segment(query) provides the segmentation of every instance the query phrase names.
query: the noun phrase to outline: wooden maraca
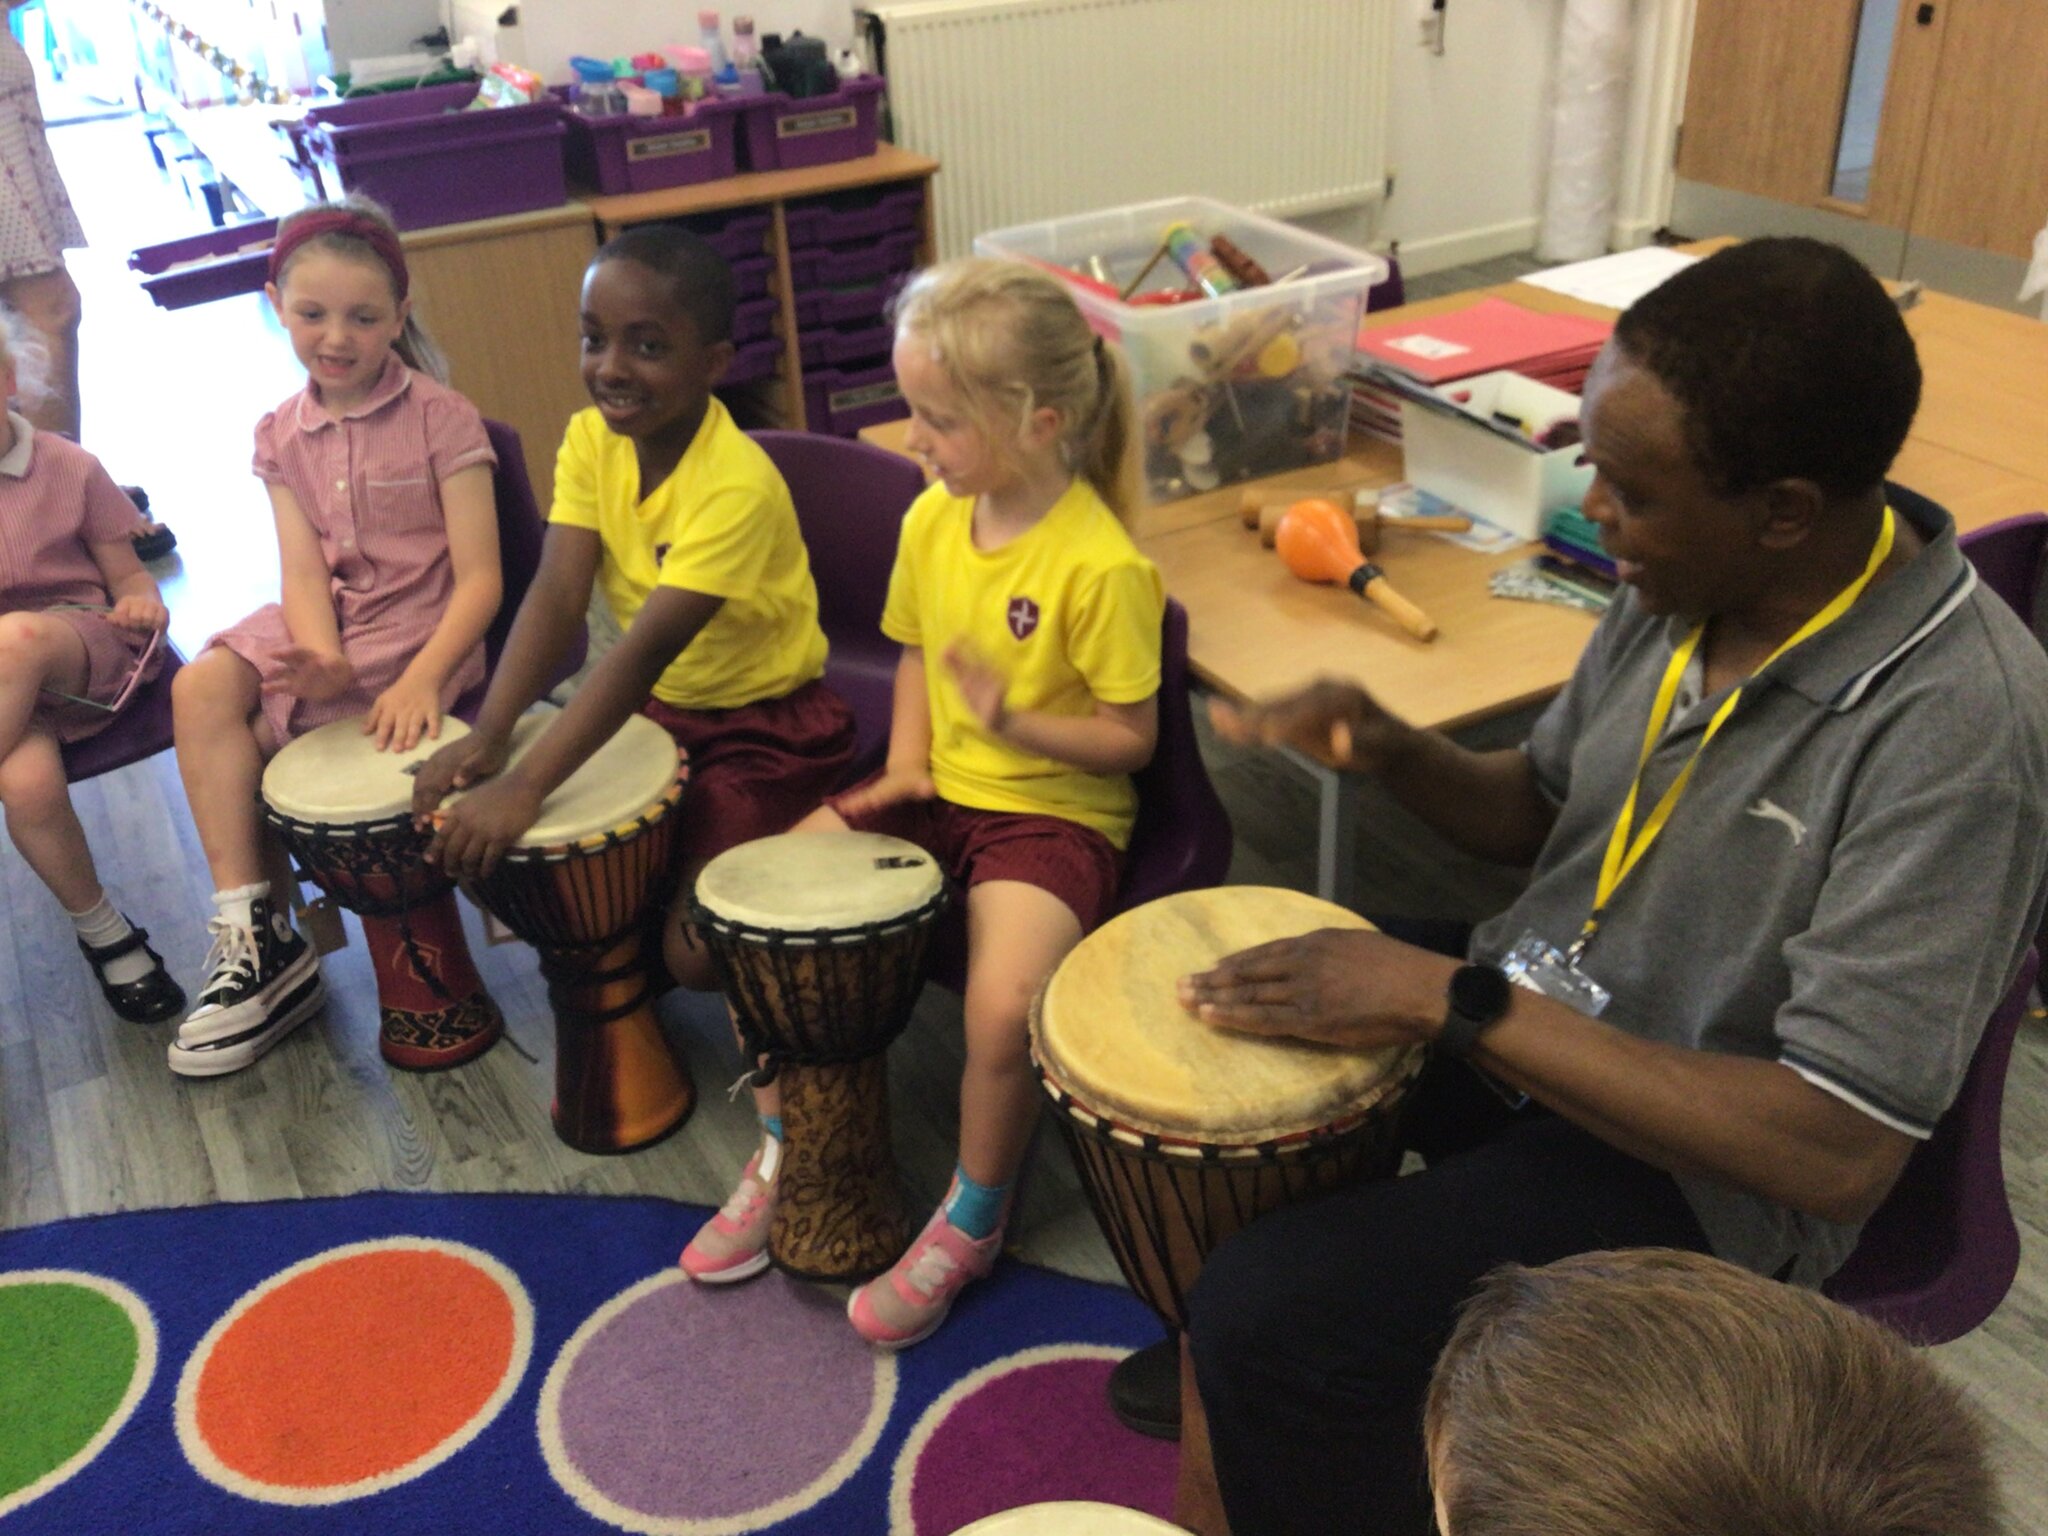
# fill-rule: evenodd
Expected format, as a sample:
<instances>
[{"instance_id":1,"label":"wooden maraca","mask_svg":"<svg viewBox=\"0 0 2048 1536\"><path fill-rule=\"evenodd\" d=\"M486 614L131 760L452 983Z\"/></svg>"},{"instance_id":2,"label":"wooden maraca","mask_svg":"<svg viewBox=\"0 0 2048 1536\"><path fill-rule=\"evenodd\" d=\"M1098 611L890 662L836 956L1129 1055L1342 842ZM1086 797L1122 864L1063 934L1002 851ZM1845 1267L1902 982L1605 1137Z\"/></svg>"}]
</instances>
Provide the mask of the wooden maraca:
<instances>
[{"instance_id":1,"label":"wooden maraca","mask_svg":"<svg viewBox=\"0 0 2048 1536\"><path fill-rule=\"evenodd\" d=\"M1327 499L1311 498L1293 504L1277 524L1275 548L1293 575L1303 580L1346 585L1381 608L1415 638L1427 642L1436 637L1438 628L1423 611L1392 588L1380 566L1366 559L1360 551L1356 525L1347 509Z\"/></svg>"}]
</instances>

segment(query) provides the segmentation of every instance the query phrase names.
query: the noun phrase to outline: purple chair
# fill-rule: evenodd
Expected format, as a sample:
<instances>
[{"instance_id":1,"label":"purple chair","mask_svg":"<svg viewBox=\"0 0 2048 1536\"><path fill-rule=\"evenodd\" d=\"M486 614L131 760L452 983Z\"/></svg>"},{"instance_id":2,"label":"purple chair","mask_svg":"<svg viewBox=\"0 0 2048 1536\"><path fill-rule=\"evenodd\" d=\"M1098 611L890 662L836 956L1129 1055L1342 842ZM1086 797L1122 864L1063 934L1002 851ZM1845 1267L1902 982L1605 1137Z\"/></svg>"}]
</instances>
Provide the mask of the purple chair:
<instances>
[{"instance_id":1,"label":"purple chair","mask_svg":"<svg viewBox=\"0 0 2048 1536\"><path fill-rule=\"evenodd\" d=\"M488 419L483 423L498 461L493 479L503 586L500 606L485 634L486 681L459 699L450 712L472 722L483 701L490 675L494 673L520 605L538 569L546 528L535 500L519 434L509 425ZM574 673L584 664L586 637L578 638L550 681L550 689Z\"/></svg>"},{"instance_id":2,"label":"purple chair","mask_svg":"<svg viewBox=\"0 0 2048 1536\"><path fill-rule=\"evenodd\" d=\"M91 737L61 746L61 753L68 782L79 783L148 758L173 746L172 681L185 660L167 638L163 646L164 663L154 680L138 687L127 706L109 725Z\"/></svg>"},{"instance_id":3,"label":"purple chair","mask_svg":"<svg viewBox=\"0 0 2048 1536\"><path fill-rule=\"evenodd\" d=\"M2034 624L2043 571L2044 559L2048 559L2048 513L2034 512L2006 519L1961 535L1957 542L1987 586L2005 600L2030 627Z\"/></svg>"},{"instance_id":4,"label":"purple chair","mask_svg":"<svg viewBox=\"0 0 2048 1536\"><path fill-rule=\"evenodd\" d=\"M853 711L860 735L855 774L862 776L879 766L887 741L899 647L881 633L880 623L903 516L926 482L915 461L858 441L811 433L760 431L751 434L782 473L791 493L817 585L821 625L831 646L825 677Z\"/></svg>"},{"instance_id":5,"label":"purple chair","mask_svg":"<svg viewBox=\"0 0 2048 1536\"><path fill-rule=\"evenodd\" d=\"M1866 1225L1850 1258L1822 1287L1827 1295L1887 1325L1918 1344L1942 1344L1965 1335L1989 1317L2007 1293L2019 1266L2020 1244L2004 1181L2000 1140L2003 1091L2012 1047L2038 967L2039 953L2029 949L2011 989L1985 1028L1958 1096L1929 1140L1915 1149L1893 1190Z\"/></svg>"}]
</instances>

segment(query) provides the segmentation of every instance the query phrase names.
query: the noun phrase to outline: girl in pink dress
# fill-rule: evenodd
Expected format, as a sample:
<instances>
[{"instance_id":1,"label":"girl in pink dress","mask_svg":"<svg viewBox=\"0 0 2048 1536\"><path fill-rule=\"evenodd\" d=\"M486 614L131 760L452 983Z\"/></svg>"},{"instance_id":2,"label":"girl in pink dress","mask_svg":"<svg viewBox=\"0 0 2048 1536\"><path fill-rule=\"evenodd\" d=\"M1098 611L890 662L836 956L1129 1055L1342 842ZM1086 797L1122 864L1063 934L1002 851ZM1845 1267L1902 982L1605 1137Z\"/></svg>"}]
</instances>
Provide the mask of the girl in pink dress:
<instances>
[{"instance_id":1,"label":"girl in pink dress","mask_svg":"<svg viewBox=\"0 0 2048 1536\"><path fill-rule=\"evenodd\" d=\"M110 723L132 689L161 669L161 635L168 617L156 585L137 560L130 538L139 521L137 511L91 454L59 436L38 432L24 416L9 408L0 420L0 795L10 839L67 911L108 1002L122 1018L139 1023L163 1022L182 1010L186 999L145 939L107 900L70 798L60 744L89 737ZM0 383L9 402L21 391L13 318L0 309Z\"/></svg>"},{"instance_id":2,"label":"girl in pink dress","mask_svg":"<svg viewBox=\"0 0 2048 1536\"><path fill-rule=\"evenodd\" d=\"M316 952L292 927L283 893L273 898L267 872L283 864L257 813L262 766L287 741L321 724L360 715L380 748L406 749L439 733L442 712L484 678L482 639L502 597L490 447L477 409L440 381L441 362L411 316L407 267L394 228L374 205L356 202L308 209L283 221L271 253L267 293L308 373L308 385L257 424L254 468L271 495L281 556L282 598L213 638L173 684L179 766L217 891L208 978L168 1054L174 1072L212 1076L248 1065L325 1001Z\"/></svg>"}]
</instances>

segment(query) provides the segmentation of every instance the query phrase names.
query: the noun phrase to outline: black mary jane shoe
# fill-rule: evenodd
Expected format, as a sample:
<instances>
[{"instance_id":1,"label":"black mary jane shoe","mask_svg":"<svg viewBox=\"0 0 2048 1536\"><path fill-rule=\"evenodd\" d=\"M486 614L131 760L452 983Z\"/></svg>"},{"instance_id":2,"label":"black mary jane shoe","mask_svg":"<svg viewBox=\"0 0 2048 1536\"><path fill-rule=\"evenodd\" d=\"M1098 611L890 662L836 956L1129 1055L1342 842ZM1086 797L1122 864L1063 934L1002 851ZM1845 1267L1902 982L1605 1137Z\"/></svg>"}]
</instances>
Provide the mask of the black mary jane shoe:
<instances>
[{"instance_id":1,"label":"black mary jane shoe","mask_svg":"<svg viewBox=\"0 0 2048 1536\"><path fill-rule=\"evenodd\" d=\"M108 946L96 947L78 939L79 947L91 964L103 995L116 1014L130 1023L153 1024L167 1021L185 1012L187 996L167 971L159 955L147 945L147 931L134 927L126 937ZM148 955L154 969L132 982L112 983L105 977L104 966L139 949Z\"/></svg>"}]
</instances>

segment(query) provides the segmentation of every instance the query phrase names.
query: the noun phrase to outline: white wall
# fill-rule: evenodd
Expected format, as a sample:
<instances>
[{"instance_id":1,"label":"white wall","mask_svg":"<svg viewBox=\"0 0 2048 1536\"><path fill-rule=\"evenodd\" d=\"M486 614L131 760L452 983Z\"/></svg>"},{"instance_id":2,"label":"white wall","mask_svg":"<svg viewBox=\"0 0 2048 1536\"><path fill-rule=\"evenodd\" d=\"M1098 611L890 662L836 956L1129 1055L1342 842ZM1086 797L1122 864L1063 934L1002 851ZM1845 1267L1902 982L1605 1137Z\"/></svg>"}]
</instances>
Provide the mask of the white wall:
<instances>
[{"instance_id":1,"label":"white wall","mask_svg":"<svg viewBox=\"0 0 2048 1536\"><path fill-rule=\"evenodd\" d=\"M1562 0L1449 0L1442 57L1419 45L1419 23L1429 12L1428 0L1405 0L1397 8L1389 142L1396 189L1383 208L1342 211L1298 221L1353 244L1399 241L1404 270L1420 273L1528 249L1534 244L1548 144L1548 95Z\"/></svg>"},{"instance_id":2,"label":"white wall","mask_svg":"<svg viewBox=\"0 0 2048 1536\"><path fill-rule=\"evenodd\" d=\"M519 0L517 28L493 29L490 24L512 0L454 0L458 33L494 31L499 57L534 70L552 84L570 79L568 60L574 53L611 58L673 43L695 45L699 5L683 0L607 0L601 5L585 0ZM824 38L833 51L853 43L852 0L713 0L724 19L727 39L734 14L750 15L755 20L757 36L799 30Z\"/></svg>"}]
</instances>

